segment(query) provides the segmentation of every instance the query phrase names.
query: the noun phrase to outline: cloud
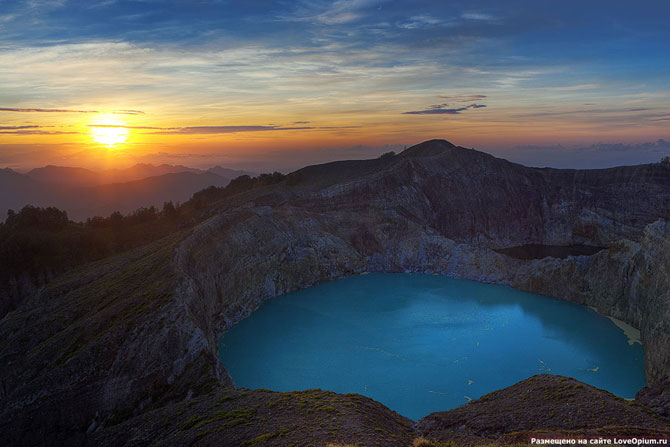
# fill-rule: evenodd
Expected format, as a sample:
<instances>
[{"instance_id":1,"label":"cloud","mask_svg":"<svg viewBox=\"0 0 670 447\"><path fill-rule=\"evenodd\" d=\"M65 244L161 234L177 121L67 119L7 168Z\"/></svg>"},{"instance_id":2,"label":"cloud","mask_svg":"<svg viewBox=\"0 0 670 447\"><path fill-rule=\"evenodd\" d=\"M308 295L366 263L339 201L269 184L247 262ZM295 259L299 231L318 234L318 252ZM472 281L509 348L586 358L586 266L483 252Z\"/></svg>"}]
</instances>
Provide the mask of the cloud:
<instances>
[{"instance_id":1,"label":"cloud","mask_svg":"<svg viewBox=\"0 0 670 447\"><path fill-rule=\"evenodd\" d=\"M16 130L29 129L33 129L42 127L44 126L30 125L24 125L22 126L0 126L0 130Z\"/></svg>"},{"instance_id":2,"label":"cloud","mask_svg":"<svg viewBox=\"0 0 670 447\"><path fill-rule=\"evenodd\" d=\"M518 115L521 117L539 117L541 116L554 117L580 115L584 114L597 116L598 115L609 115L619 113L623 113L627 114L632 113L656 110L652 108L624 108L615 107L611 108L596 108L574 109L562 110L536 111L529 113L523 113ZM656 114L646 115L641 115L642 118L655 118L664 116L667 114L660 115ZM610 116L606 116L605 119L614 119Z\"/></svg>"},{"instance_id":3,"label":"cloud","mask_svg":"<svg viewBox=\"0 0 670 447\"><path fill-rule=\"evenodd\" d=\"M490 14L481 13L477 12L466 12L468 13L463 13L461 16L463 19L475 21L485 21L489 22L498 20L496 17Z\"/></svg>"},{"instance_id":4,"label":"cloud","mask_svg":"<svg viewBox=\"0 0 670 447\"><path fill-rule=\"evenodd\" d=\"M307 126L299 127L285 127L271 126L244 125L240 126L207 126L185 127L167 129L151 133L158 134L219 134L245 132L274 131L295 130L315 129L312 127Z\"/></svg>"},{"instance_id":5,"label":"cloud","mask_svg":"<svg viewBox=\"0 0 670 447\"><path fill-rule=\"evenodd\" d=\"M463 111L467 110L467 106L466 108L454 108L450 109L440 108L431 108L423 110L403 112L403 114L418 115L430 115L437 114L435 115L448 114L459 114Z\"/></svg>"},{"instance_id":6,"label":"cloud","mask_svg":"<svg viewBox=\"0 0 670 447\"><path fill-rule=\"evenodd\" d=\"M428 109L415 111L403 112L403 114L420 115L439 115L446 114L453 115L458 114L469 109L475 109L488 107L483 104L478 104L474 103L466 106L454 108L447 108L451 104L447 103L443 103L445 104L431 105Z\"/></svg>"},{"instance_id":7,"label":"cloud","mask_svg":"<svg viewBox=\"0 0 670 447\"><path fill-rule=\"evenodd\" d=\"M53 9L63 7L67 2L67 0L28 0L24 3L30 8L43 10L46 9Z\"/></svg>"},{"instance_id":8,"label":"cloud","mask_svg":"<svg viewBox=\"0 0 670 447\"><path fill-rule=\"evenodd\" d=\"M138 110L118 110L111 113L115 114L134 115L143 115L146 113L145 112Z\"/></svg>"},{"instance_id":9,"label":"cloud","mask_svg":"<svg viewBox=\"0 0 670 447\"><path fill-rule=\"evenodd\" d=\"M343 129L356 129L363 128L363 126L320 126L318 127L312 127L311 129L320 130L324 130Z\"/></svg>"},{"instance_id":10,"label":"cloud","mask_svg":"<svg viewBox=\"0 0 670 447\"><path fill-rule=\"evenodd\" d=\"M26 112L33 113L31 112L46 113L99 113L98 111L88 110L80 110L58 109L54 109L32 108L18 108L0 107L0 111L7 112L17 112L21 113Z\"/></svg>"},{"instance_id":11,"label":"cloud","mask_svg":"<svg viewBox=\"0 0 670 447\"><path fill-rule=\"evenodd\" d=\"M149 132L153 134L219 134L245 132L272 131L299 130L322 130L345 129L357 129L363 126L290 126L264 125L266 126L254 125L226 126L197 126L175 127L134 126L117 124L90 124L86 127L99 128L117 128L147 130L155 130L158 132ZM294 122L293 125L298 124L308 124L307 120L302 122Z\"/></svg>"},{"instance_id":12,"label":"cloud","mask_svg":"<svg viewBox=\"0 0 670 447\"><path fill-rule=\"evenodd\" d=\"M13 20L17 17L16 14L4 14L0 15L0 23L7 22L9 22Z\"/></svg>"},{"instance_id":13,"label":"cloud","mask_svg":"<svg viewBox=\"0 0 670 447\"><path fill-rule=\"evenodd\" d=\"M443 95L439 95L438 98L446 100L450 102L461 102L465 103L478 101L488 97L485 95L457 95L453 96Z\"/></svg>"},{"instance_id":14,"label":"cloud","mask_svg":"<svg viewBox=\"0 0 670 447\"><path fill-rule=\"evenodd\" d=\"M26 108L4 107L0 107L0 111L4 112L27 113L89 113L93 114L102 112L96 110L84 110L62 109L38 108ZM111 112L112 114L133 115L144 115L145 112L138 110L123 109L121 110L116 110Z\"/></svg>"},{"instance_id":15,"label":"cloud","mask_svg":"<svg viewBox=\"0 0 670 447\"><path fill-rule=\"evenodd\" d=\"M587 84L583 84L563 86L558 86L550 87L550 89L558 91L573 91L588 90L600 88L600 84L594 83L589 83Z\"/></svg>"},{"instance_id":16,"label":"cloud","mask_svg":"<svg viewBox=\"0 0 670 447\"><path fill-rule=\"evenodd\" d=\"M423 14L410 17L408 21L402 22L398 25L398 27L409 30L414 29L418 29L425 28L434 27L443 23L443 20L434 17L430 15L425 15Z\"/></svg>"},{"instance_id":17,"label":"cloud","mask_svg":"<svg viewBox=\"0 0 670 447\"><path fill-rule=\"evenodd\" d=\"M279 16L280 20L307 22L316 22L325 25L341 25L350 23L364 18L363 10L380 3L385 0L336 0L326 7L322 2L303 2L302 6L293 14L286 16Z\"/></svg>"},{"instance_id":18,"label":"cloud","mask_svg":"<svg viewBox=\"0 0 670 447\"><path fill-rule=\"evenodd\" d=\"M81 134L80 132L70 131L55 131L33 130L13 130L9 131L0 131L0 134L11 135L77 135Z\"/></svg>"},{"instance_id":19,"label":"cloud","mask_svg":"<svg viewBox=\"0 0 670 447\"><path fill-rule=\"evenodd\" d=\"M87 127L102 128L115 128L136 129L159 130L168 130L181 129L176 127L172 128L168 128L148 126L130 126L126 125L108 124L88 124Z\"/></svg>"}]
</instances>

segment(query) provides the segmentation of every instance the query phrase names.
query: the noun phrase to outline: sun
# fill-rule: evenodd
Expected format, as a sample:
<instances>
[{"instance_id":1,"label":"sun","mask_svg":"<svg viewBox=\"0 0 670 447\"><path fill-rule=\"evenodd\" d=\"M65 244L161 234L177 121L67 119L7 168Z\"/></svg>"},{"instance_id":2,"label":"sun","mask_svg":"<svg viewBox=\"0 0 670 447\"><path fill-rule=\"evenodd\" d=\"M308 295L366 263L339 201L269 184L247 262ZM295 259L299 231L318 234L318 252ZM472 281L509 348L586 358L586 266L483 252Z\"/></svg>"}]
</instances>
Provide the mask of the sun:
<instances>
[{"instance_id":1,"label":"sun","mask_svg":"<svg viewBox=\"0 0 670 447\"><path fill-rule=\"evenodd\" d=\"M90 134L93 140L98 143L106 146L112 148L124 143L125 143L129 135L129 130L119 121L115 119L103 119L89 125L90 129Z\"/></svg>"}]
</instances>

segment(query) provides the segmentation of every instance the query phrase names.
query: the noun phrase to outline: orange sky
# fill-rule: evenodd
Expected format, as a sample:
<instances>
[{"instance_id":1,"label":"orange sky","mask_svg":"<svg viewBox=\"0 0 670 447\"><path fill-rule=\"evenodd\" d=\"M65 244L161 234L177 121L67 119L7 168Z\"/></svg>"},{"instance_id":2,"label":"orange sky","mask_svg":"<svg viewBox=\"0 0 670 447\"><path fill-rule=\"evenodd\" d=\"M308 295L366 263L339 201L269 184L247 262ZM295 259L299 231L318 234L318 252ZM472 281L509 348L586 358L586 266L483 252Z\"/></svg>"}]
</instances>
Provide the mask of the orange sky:
<instances>
[{"instance_id":1,"label":"orange sky","mask_svg":"<svg viewBox=\"0 0 670 447\"><path fill-rule=\"evenodd\" d=\"M512 145L575 145L599 142L625 142L647 141L650 135L663 135L666 129L663 122L639 122L635 116L644 112L622 112L593 110L593 106L578 106L546 107L546 117L539 111L532 117L524 108L496 102L495 95L486 95L487 107L468 114L440 116L401 114L401 105L392 111L376 110L351 113L331 112L313 116L292 114L279 120L273 106L257 108L258 114L233 120L222 113L220 118L187 115L175 117L157 110L134 114L119 113L114 111L132 109L107 109L99 104L81 105L70 110L96 111L99 113L54 112L3 112L4 127L13 127L13 132L1 135L1 144L14 148L24 147L25 157L17 156L11 165L20 169L49 163L88 166L126 165L141 161L174 163L181 156L188 165L225 164L239 166L252 165L262 159L282 161L277 165L283 170L300 167L305 163L341 158L364 158L378 155L389 145L400 147L433 138L445 138L455 143L505 155L505 149ZM335 149L331 158L326 154L328 149L351 148L344 153ZM35 148L41 148L39 157L33 153ZM563 109L571 109L564 115L559 112Z\"/></svg>"}]
</instances>

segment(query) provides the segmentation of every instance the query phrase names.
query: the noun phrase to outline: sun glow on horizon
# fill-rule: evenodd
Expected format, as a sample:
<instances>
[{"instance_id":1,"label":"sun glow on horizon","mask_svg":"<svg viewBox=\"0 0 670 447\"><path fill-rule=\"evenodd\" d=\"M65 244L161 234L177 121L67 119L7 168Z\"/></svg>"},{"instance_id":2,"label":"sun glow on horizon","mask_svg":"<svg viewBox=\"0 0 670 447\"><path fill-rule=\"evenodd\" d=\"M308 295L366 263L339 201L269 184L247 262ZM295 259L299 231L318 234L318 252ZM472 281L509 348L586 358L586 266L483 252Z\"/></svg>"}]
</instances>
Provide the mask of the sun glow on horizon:
<instances>
[{"instance_id":1,"label":"sun glow on horizon","mask_svg":"<svg viewBox=\"0 0 670 447\"><path fill-rule=\"evenodd\" d=\"M116 119L110 118L104 118L106 119L96 121L96 123L89 125L91 138L98 143L106 146L109 148L113 148L126 142L130 133L123 123Z\"/></svg>"}]
</instances>

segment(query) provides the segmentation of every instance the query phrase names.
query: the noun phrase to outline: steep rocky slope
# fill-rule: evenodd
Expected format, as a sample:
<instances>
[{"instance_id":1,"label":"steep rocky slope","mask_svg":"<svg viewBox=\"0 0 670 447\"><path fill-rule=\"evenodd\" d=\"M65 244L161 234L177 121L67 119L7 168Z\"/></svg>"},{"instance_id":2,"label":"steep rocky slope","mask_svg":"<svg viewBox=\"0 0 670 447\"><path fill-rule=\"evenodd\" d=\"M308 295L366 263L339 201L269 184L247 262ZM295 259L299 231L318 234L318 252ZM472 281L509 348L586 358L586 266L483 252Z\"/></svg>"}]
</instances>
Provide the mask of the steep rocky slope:
<instances>
[{"instance_id":1,"label":"steep rocky slope","mask_svg":"<svg viewBox=\"0 0 670 447\"><path fill-rule=\"evenodd\" d=\"M148 247L90 265L55 280L0 322L0 444L68 444L122 435L116 427L141 427L162 410L202 417L186 403L174 403L232 385L224 366L218 362L217 335L251 313L263 300L296 289L366 271L395 272L426 272L503 284L591 306L640 328L645 350L645 365L649 382L656 382L670 372L670 259L670 169L659 164L585 171L528 168L438 140L420 144L396 156L376 160L339 162L305 168L292 174L283 183L231 197L209 211L210 217L193 228ZM587 244L607 247L595 255L522 260L503 255L493 250L525 244ZM130 445L147 445L148 441L123 440ZM179 441L193 442L191 435L179 434Z\"/></svg>"}]
</instances>

